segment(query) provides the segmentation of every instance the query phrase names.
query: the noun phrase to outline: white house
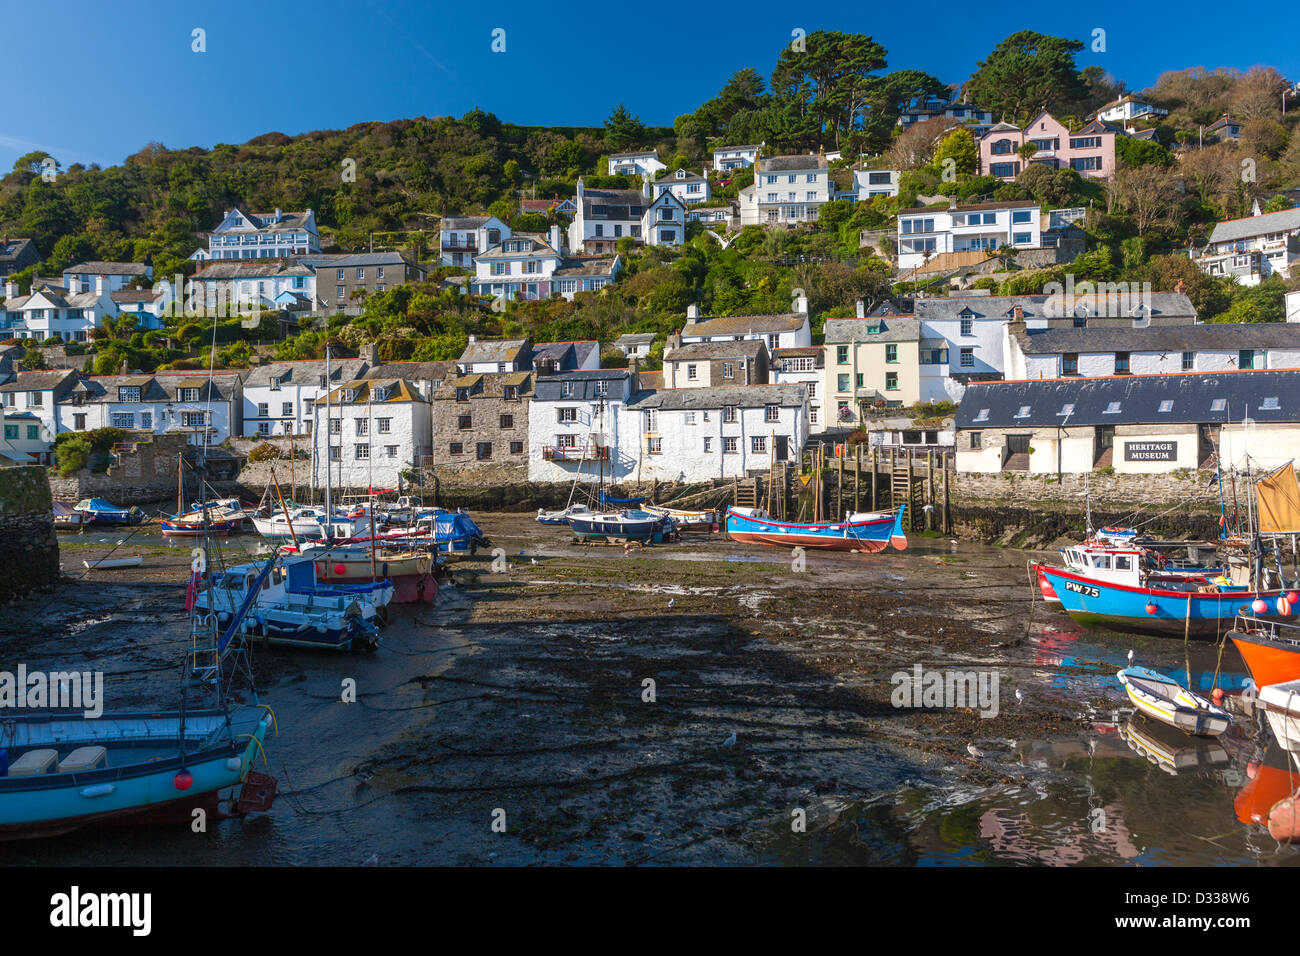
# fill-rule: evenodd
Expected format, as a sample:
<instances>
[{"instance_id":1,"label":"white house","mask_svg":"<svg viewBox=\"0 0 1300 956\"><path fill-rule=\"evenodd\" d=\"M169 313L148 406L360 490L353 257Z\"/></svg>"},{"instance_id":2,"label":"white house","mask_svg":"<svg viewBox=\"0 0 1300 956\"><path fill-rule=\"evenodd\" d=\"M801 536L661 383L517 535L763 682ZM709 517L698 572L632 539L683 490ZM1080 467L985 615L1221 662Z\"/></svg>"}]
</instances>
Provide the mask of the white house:
<instances>
[{"instance_id":1,"label":"white house","mask_svg":"<svg viewBox=\"0 0 1300 956\"><path fill-rule=\"evenodd\" d=\"M319 236L314 213L311 209L300 212L284 212L278 208L272 213L247 214L236 208L224 212L222 220L209 236L209 253L212 260L284 258L320 252Z\"/></svg>"},{"instance_id":2,"label":"white house","mask_svg":"<svg viewBox=\"0 0 1300 956\"><path fill-rule=\"evenodd\" d=\"M137 318L137 330L141 331L161 328L163 324L163 314L171 300L163 292L150 289L141 289L137 290L123 289L110 293L110 299L121 315L131 314Z\"/></svg>"},{"instance_id":3,"label":"white house","mask_svg":"<svg viewBox=\"0 0 1300 956\"><path fill-rule=\"evenodd\" d=\"M549 237L537 234L515 233L474 258L475 276L470 285L472 293L510 300L520 299L535 300L549 297L552 291L552 275L563 263L563 255L560 248L560 226L552 226Z\"/></svg>"},{"instance_id":4,"label":"white house","mask_svg":"<svg viewBox=\"0 0 1300 956\"><path fill-rule=\"evenodd\" d=\"M821 206L832 198L833 188L826 156L810 154L760 157L755 164L754 184L739 191L740 225L790 224L817 220Z\"/></svg>"},{"instance_id":5,"label":"white house","mask_svg":"<svg viewBox=\"0 0 1300 956\"><path fill-rule=\"evenodd\" d=\"M456 362L458 375L516 372L529 371L531 367L532 345L526 340L479 340L471 334L466 348Z\"/></svg>"},{"instance_id":6,"label":"white house","mask_svg":"<svg viewBox=\"0 0 1300 956\"><path fill-rule=\"evenodd\" d=\"M440 224L440 265L448 266L469 267L473 265L475 256L492 248L511 236L511 228L494 216L445 217Z\"/></svg>"},{"instance_id":7,"label":"white house","mask_svg":"<svg viewBox=\"0 0 1300 956\"><path fill-rule=\"evenodd\" d=\"M79 264L65 269L62 276L64 286L70 294L89 292L94 291L99 285L98 280L102 280L103 286L111 293L123 289L132 281L138 278L151 279L153 272L152 265L142 263L93 261Z\"/></svg>"},{"instance_id":8,"label":"white house","mask_svg":"<svg viewBox=\"0 0 1300 956\"><path fill-rule=\"evenodd\" d=\"M853 172L856 200L865 202L877 196L894 197L899 194L900 171L885 169L855 169Z\"/></svg>"},{"instance_id":9,"label":"white house","mask_svg":"<svg viewBox=\"0 0 1300 956\"><path fill-rule=\"evenodd\" d=\"M756 162L765 143L755 145L745 145L714 148L712 154L714 168L720 171L731 171L751 166Z\"/></svg>"},{"instance_id":10,"label":"white house","mask_svg":"<svg viewBox=\"0 0 1300 956\"><path fill-rule=\"evenodd\" d=\"M615 255L611 257L582 257L566 258L563 264L552 273L551 292L557 292L564 298L571 301L578 292L598 291L615 282L622 268L621 256Z\"/></svg>"},{"instance_id":11,"label":"white house","mask_svg":"<svg viewBox=\"0 0 1300 956\"><path fill-rule=\"evenodd\" d=\"M915 207L899 211L897 226L898 269L908 270L925 264L936 256L947 253L983 250L989 253L1003 245L1021 249L1041 247L1040 206L1034 201L1005 201L962 205L953 202L947 207Z\"/></svg>"},{"instance_id":12,"label":"white house","mask_svg":"<svg viewBox=\"0 0 1300 956\"><path fill-rule=\"evenodd\" d=\"M328 380L325 361L310 360L267 363L250 369L243 383L242 434L246 437L310 434L315 420L314 406L328 388L363 377L368 369L368 363L360 359L344 359L331 361Z\"/></svg>"},{"instance_id":13,"label":"white house","mask_svg":"<svg viewBox=\"0 0 1300 956\"><path fill-rule=\"evenodd\" d=\"M181 371L80 378L57 405L57 431L85 431L105 427L151 432L155 434L185 434L190 444L220 444L239 432L243 408L241 371L219 371L212 374L211 383L207 372Z\"/></svg>"},{"instance_id":14,"label":"white house","mask_svg":"<svg viewBox=\"0 0 1300 956\"><path fill-rule=\"evenodd\" d=\"M685 240L686 208L684 203L668 190L652 198L648 179L642 190L586 190L583 178L578 179L576 201L577 211L568 229L568 242L571 249L591 254L611 254L617 251L618 240L626 236L646 245L681 245Z\"/></svg>"},{"instance_id":15,"label":"white house","mask_svg":"<svg viewBox=\"0 0 1300 956\"><path fill-rule=\"evenodd\" d=\"M0 420L3 424L2 438L0 442L0 464L34 464L50 465L54 463L53 449L54 439L53 433L41 418L29 411L12 411L7 408L0 408Z\"/></svg>"},{"instance_id":16,"label":"white house","mask_svg":"<svg viewBox=\"0 0 1300 956\"><path fill-rule=\"evenodd\" d=\"M657 149L611 154L608 159L608 174L652 178L660 171L668 167L658 159Z\"/></svg>"},{"instance_id":17,"label":"white house","mask_svg":"<svg viewBox=\"0 0 1300 956\"><path fill-rule=\"evenodd\" d=\"M1126 94L1089 115L1088 119L1099 119L1106 122L1116 123L1142 119L1153 120L1168 115L1168 111L1147 102L1132 94Z\"/></svg>"},{"instance_id":18,"label":"white house","mask_svg":"<svg viewBox=\"0 0 1300 956\"><path fill-rule=\"evenodd\" d=\"M657 337L655 333L626 333L615 340L613 346L630 359L643 359L648 357Z\"/></svg>"},{"instance_id":19,"label":"white house","mask_svg":"<svg viewBox=\"0 0 1300 956\"><path fill-rule=\"evenodd\" d=\"M209 263L197 271L187 285L192 291L195 307L214 312L234 306L254 306L268 310L282 308L285 299L305 298L307 302L315 302L317 281L315 271L304 263L282 261L260 262L237 262L218 260Z\"/></svg>"},{"instance_id":20,"label":"white house","mask_svg":"<svg viewBox=\"0 0 1300 956\"><path fill-rule=\"evenodd\" d=\"M640 482L654 480L697 482L766 474L773 461L798 461L809 432L806 389L802 385L772 384L683 389L666 389L640 392L626 407L620 438L621 451L631 452L637 459L628 480Z\"/></svg>"},{"instance_id":21,"label":"white house","mask_svg":"<svg viewBox=\"0 0 1300 956\"><path fill-rule=\"evenodd\" d=\"M828 425L827 418L823 411L823 400L825 349L822 345L807 345L809 346L776 348L772 353L769 377L772 384L802 385L807 391L809 424L810 431L815 434L825 431Z\"/></svg>"},{"instance_id":22,"label":"white house","mask_svg":"<svg viewBox=\"0 0 1300 956\"><path fill-rule=\"evenodd\" d=\"M1276 273L1289 278L1290 268L1300 254L1300 207L1216 223L1206 247L1195 260L1202 270L1211 276L1233 276L1239 284L1250 286L1257 285L1264 278Z\"/></svg>"},{"instance_id":23,"label":"white house","mask_svg":"<svg viewBox=\"0 0 1300 956\"><path fill-rule=\"evenodd\" d=\"M680 168L653 183L655 197L665 192L670 192L687 205L703 203L710 199L711 189L709 181L706 177Z\"/></svg>"},{"instance_id":24,"label":"white house","mask_svg":"<svg viewBox=\"0 0 1300 956\"><path fill-rule=\"evenodd\" d=\"M324 487L327 477L334 489L390 489L400 486L402 471L416 467L430 451L432 440L431 403L410 383L400 379L390 380L359 379L344 382L331 390L326 399L316 400L313 410L315 419L312 431L313 461L312 487Z\"/></svg>"},{"instance_id":25,"label":"white house","mask_svg":"<svg viewBox=\"0 0 1300 956\"><path fill-rule=\"evenodd\" d=\"M795 310L790 313L775 315L744 315L699 319L697 305L687 305L686 322L681 331L682 345L704 342L754 340L763 341L770 352L780 348L797 348L811 346L812 336L806 297L798 296L795 301Z\"/></svg>"},{"instance_id":26,"label":"white house","mask_svg":"<svg viewBox=\"0 0 1300 956\"><path fill-rule=\"evenodd\" d=\"M53 370L49 371L21 371L0 387L0 406L7 417L28 416L31 421L14 422L21 426L16 437L28 442L27 425L34 423L39 424L42 434L49 435L49 442L62 429L59 424L58 403L68 395L78 382L78 373L72 370ZM24 453L32 448L24 444Z\"/></svg>"},{"instance_id":27,"label":"white house","mask_svg":"<svg viewBox=\"0 0 1300 956\"><path fill-rule=\"evenodd\" d=\"M91 330L101 323L103 318L117 313L103 278L96 277L94 291L69 293L34 280L31 295L18 295L16 283L7 281L3 317L0 323L4 337L29 338L39 340L56 337L66 342L85 342Z\"/></svg>"},{"instance_id":28,"label":"white house","mask_svg":"<svg viewBox=\"0 0 1300 956\"><path fill-rule=\"evenodd\" d=\"M1300 325L1289 323L1208 324L1184 326L1152 326L1141 328L1073 328L1030 331L1014 323L1004 326L1007 343L1006 379L1037 379L1175 373L1300 368Z\"/></svg>"},{"instance_id":29,"label":"white house","mask_svg":"<svg viewBox=\"0 0 1300 956\"><path fill-rule=\"evenodd\" d=\"M529 409L529 449L528 480L538 482L570 482L580 475L594 482L602 475L607 479L619 480L630 474L635 466L639 444L625 450L620 444L625 408L632 395L639 390L635 373L627 369L598 369L568 372L537 378Z\"/></svg>"}]
</instances>

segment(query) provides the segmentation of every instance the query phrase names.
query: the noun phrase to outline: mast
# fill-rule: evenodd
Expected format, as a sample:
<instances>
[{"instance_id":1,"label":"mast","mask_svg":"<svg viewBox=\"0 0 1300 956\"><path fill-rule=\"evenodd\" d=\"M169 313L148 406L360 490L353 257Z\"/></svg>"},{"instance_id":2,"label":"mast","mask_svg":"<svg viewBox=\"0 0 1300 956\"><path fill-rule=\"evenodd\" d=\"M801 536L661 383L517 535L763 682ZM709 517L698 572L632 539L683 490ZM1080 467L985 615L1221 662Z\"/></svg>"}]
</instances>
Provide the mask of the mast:
<instances>
[{"instance_id":1,"label":"mast","mask_svg":"<svg viewBox=\"0 0 1300 956\"><path fill-rule=\"evenodd\" d=\"M184 513L183 502L183 451L178 454L178 491L177 516L178 520Z\"/></svg>"},{"instance_id":2,"label":"mast","mask_svg":"<svg viewBox=\"0 0 1300 956\"><path fill-rule=\"evenodd\" d=\"M330 394L332 383L330 356L330 349L328 341L325 346L326 374L326 452L324 464L325 470L325 530L328 538L329 524L332 518L331 493L331 471L330 458L332 435L332 424L330 412Z\"/></svg>"}]
</instances>

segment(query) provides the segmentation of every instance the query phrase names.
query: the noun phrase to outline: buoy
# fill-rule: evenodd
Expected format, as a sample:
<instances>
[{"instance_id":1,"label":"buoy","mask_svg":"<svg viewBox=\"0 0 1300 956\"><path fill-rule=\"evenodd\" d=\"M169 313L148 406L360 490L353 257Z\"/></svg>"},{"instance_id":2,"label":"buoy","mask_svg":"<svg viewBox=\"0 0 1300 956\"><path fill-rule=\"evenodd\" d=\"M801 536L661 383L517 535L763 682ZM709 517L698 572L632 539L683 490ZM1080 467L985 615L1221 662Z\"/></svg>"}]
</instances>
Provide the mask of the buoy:
<instances>
[{"instance_id":1,"label":"buoy","mask_svg":"<svg viewBox=\"0 0 1300 956\"><path fill-rule=\"evenodd\" d=\"M1268 606L1266 602L1261 598L1255 598L1251 605L1252 610L1257 614L1263 614L1267 612Z\"/></svg>"},{"instance_id":2,"label":"buoy","mask_svg":"<svg viewBox=\"0 0 1300 956\"><path fill-rule=\"evenodd\" d=\"M1286 596L1289 603L1293 605L1300 603L1300 593L1295 590L1288 592Z\"/></svg>"},{"instance_id":3,"label":"buoy","mask_svg":"<svg viewBox=\"0 0 1300 956\"><path fill-rule=\"evenodd\" d=\"M343 576L346 571L346 566L341 563L334 565L334 573L339 576Z\"/></svg>"},{"instance_id":4,"label":"buoy","mask_svg":"<svg viewBox=\"0 0 1300 956\"><path fill-rule=\"evenodd\" d=\"M1290 616L1291 612L1291 604L1286 595L1282 595L1278 597L1276 604L1277 612L1280 616Z\"/></svg>"},{"instance_id":5,"label":"buoy","mask_svg":"<svg viewBox=\"0 0 1300 956\"><path fill-rule=\"evenodd\" d=\"M1157 605L1153 602L1149 602L1145 608L1147 615L1153 615L1157 614L1158 610Z\"/></svg>"},{"instance_id":6,"label":"buoy","mask_svg":"<svg viewBox=\"0 0 1300 956\"><path fill-rule=\"evenodd\" d=\"M179 790L187 790L193 785L193 775L186 769L182 769L174 776L174 786Z\"/></svg>"},{"instance_id":7,"label":"buoy","mask_svg":"<svg viewBox=\"0 0 1300 956\"><path fill-rule=\"evenodd\" d=\"M1224 692L1222 688L1215 688L1211 695L1213 702L1217 705L1221 705L1224 696Z\"/></svg>"}]
</instances>

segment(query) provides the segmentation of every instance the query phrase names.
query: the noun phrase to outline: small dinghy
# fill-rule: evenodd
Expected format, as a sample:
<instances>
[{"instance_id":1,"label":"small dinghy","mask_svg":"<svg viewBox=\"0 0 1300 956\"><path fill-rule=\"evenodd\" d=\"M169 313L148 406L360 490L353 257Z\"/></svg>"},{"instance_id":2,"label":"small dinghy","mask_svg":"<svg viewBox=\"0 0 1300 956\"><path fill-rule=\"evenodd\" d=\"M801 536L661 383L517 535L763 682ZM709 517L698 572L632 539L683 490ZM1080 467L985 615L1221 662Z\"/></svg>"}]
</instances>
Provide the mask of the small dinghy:
<instances>
[{"instance_id":1,"label":"small dinghy","mask_svg":"<svg viewBox=\"0 0 1300 956\"><path fill-rule=\"evenodd\" d=\"M96 561L83 561L84 567L88 569L109 569L139 566L142 562L142 555L135 555L126 557L112 558L103 558Z\"/></svg>"},{"instance_id":2,"label":"small dinghy","mask_svg":"<svg viewBox=\"0 0 1300 956\"><path fill-rule=\"evenodd\" d=\"M1141 666L1132 666L1119 671L1117 675L1130 700L1139 711L1148 716L1190 734L1201 736L1217 736L1223 733L1231 723L1231 717L1226 711L1202 697L1191 692L1169 677Z\"/></svg>"},{"instance_id":3,"label":"small dinghy","mask_svg":"<svg viewBox=\"0 0 1300 956\"><path fill-rule=\"evenodd\" d=\"M591 513L589 508L582 504L574 504L562 510L547 511L539 508L536 519L539 523L555 525L568 525L571 517L575 515L584 516Z\"/></svg>"}]
</instances>

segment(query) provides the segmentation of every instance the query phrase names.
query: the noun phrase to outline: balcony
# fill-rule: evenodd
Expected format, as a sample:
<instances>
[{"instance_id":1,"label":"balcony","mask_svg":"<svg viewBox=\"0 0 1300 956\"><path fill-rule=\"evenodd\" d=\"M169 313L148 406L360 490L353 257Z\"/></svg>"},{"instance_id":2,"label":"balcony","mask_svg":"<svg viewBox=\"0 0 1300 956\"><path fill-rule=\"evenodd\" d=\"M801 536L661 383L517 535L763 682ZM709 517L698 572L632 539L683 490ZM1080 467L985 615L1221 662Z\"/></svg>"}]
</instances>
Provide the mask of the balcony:
<instances>
[{"instance_id":1,"label":"balcony","mask_svg":"<svg viewBox=\"0 0 1300 956\"><path fill-rule=\"evenodd\" d=\"M593 445L581 446L543 446L542 451L543 460L554 461L610 460L610 447Z\"/></svg>"},{"instance_id":2,"label":"balcony","mask_svg":"<svg viewBox=\"0 0 1300 956\"><path fill-rule=\"evenodd\" d=\"M477 240L464 240L448 239L441 242L441 250L448 252L478 252Z\"/></svg>"}]
</instances>

